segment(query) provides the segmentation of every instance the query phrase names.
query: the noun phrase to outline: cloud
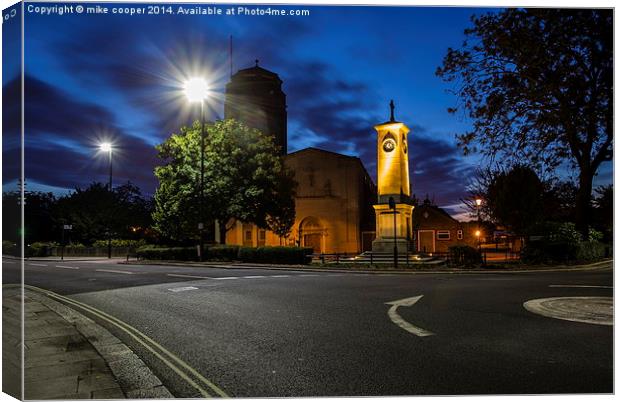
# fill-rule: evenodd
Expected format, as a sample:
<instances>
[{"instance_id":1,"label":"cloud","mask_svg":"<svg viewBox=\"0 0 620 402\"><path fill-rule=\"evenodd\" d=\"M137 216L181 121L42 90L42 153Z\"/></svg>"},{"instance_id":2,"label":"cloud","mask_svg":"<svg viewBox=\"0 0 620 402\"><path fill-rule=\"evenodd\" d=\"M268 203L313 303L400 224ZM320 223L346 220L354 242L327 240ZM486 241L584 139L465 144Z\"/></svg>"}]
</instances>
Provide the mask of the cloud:
<instances>
[{"instance_id":1,"label":"cloud","mask_svg":"<svg viewBox=\"0 0 620 402\"><path fill-rule=\"evenodd\" d=\"M106 181L107 177L107 162L101 155L97 156L97 141L102 140L110 141L115 145L114 161L114 175L116 183L129 180L137 184L147 192L152 194L156 183L152 173L156 160L154 148L143 140L128 134L116 124L114 117L109 110L95 104L77 101L60 88L28 75L24 78L25 120L25 173L26 179L53 186L68 188L87 185L94 180ZM8 150L4 152L5 166L9 167L8 177L19 176L19 154L13 150ZM21 85L17 79L8 83L4 89L9 94Z\"/></svg>"}]
</instances>

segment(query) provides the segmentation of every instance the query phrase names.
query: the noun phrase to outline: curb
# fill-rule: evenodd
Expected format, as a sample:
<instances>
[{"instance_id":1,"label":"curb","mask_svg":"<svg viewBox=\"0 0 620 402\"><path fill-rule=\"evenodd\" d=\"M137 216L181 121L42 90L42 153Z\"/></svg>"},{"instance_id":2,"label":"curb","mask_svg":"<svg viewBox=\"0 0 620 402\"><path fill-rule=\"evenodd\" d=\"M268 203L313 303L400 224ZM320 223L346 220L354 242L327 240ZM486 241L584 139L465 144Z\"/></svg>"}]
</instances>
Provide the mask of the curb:
<instances>
[{"instance_id":1,"label":"curb","mask_svg":"<svg viewBox=\"0 0 620 402\"><path fill-rule=\"evenodd\" d=\"M75 326L76 330L81 333L102 357L110 369L128 399L135 399L146 398L153 399L174 397L158 378L134 352L119 339L113 335L109 331L82 314L36 291L26 289L30 297L41 303Z\"/></svg>"},{"instance_id":2,"label":"curb","mask_svg":"<svg viewBox=\"0 0 620 402\"><path fill-rule=\"evenodd\" d=\"M126 265L157 265L176 266L201 268L237 269L258 269L284 271L317 272L346 273L356 273L382 275L391 274L406 275L429 274L478 274L482 273L505 274L531 273L544 272L562 272L595 270L603 268L611 262L612 264L609 268L613 269L613 263L613 259L588 264L572 266L563 266L535 269L505 269L501 270L493 269L484 269L458 270L454 269L438 270L410 270L405 271L399 270L371 270L349 269L315 268L306 268L298 266L278 266L227 264L211 264L189 263L174 261L138 261L120 262L117 264Z\"/></svg>"}]
</instances>

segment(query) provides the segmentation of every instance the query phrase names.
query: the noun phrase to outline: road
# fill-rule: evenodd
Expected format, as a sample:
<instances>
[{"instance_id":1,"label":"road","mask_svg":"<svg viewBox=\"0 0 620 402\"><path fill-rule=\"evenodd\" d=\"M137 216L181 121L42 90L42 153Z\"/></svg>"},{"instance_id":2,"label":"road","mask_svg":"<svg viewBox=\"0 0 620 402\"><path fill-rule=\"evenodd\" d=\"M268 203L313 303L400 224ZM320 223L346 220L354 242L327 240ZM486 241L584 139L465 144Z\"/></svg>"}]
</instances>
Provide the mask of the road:
<instances>
[{"instance_id":1,"label":"road","mask_svg":"<svg viewBox=\"0 0 620 402\"><path fill-rule=\"evenodd\" d=\"M25 282L83 302L127 323L178 357L229 396L245 397L496 394L613 393L613 326L589 324L547 317L527 311L522 304L531 299L574 296L613 297L613 274L611 269L569 272L388 275L267 270L258 268L237 269L111 264L107 262L31 261L25 263ZM128 334L107 322L97 319L129 345L147 363L176 397L200 396L190 384ZM3 260L3 283L19 282L19 264L13 260ZM400 304L385 304L404 299Z\"/></svg>"}]
</instances>

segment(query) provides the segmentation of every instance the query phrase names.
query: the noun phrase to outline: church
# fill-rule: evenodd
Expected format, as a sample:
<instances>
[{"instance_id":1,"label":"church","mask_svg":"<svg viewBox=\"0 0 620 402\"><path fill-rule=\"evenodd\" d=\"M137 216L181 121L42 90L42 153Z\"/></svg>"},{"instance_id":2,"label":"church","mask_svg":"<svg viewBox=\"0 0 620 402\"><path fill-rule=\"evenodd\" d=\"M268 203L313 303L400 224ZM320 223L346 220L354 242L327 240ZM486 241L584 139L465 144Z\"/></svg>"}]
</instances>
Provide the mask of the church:
<instances>
[{"instance_id":1,"label":"church","mask_svg":"<svg viewBox=\"0 0 620 402\"><path fill-rule=\"evenodd\" d=\"M277 74L259 66L257 60L254 66L234 73L226 86L224 118L233 118L272 136L282 155L287 166L294 172L298 187L295 199L296 215L295 222L288 238L283 240L273 233L251 224L237 221L226 234L226 243L247 246L263 246L292 245L312 248L315 253L336 254L358 254L365 251L390 252L396 247L399 253L418 251L418 224L414 228L412 217L415 208L410 189L407 136L410 131L405 124L394 119L394 102L390 102L391 112L389 120L376 126L377 138L377 168L378 186L373 181L359 158L316 148L306 148L287 154L287 113L286 96L282 89L283 82ZM452 236L452 240L470 240L468 235ZM430 228L424 228L424 236L428 235Z\"/></svg>"}]
</instances>

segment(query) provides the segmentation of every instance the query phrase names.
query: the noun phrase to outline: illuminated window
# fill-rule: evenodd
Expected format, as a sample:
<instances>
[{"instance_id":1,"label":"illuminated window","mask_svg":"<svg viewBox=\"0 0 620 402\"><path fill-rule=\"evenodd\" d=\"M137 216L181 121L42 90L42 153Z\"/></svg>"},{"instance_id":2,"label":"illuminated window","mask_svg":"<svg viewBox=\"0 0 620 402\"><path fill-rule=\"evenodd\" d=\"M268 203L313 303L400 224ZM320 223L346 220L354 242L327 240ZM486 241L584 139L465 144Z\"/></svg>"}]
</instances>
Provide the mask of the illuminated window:
<instances>
[{"instance_id":1,"label":"illuminated window","mask_svg":"<svg viewBox=\"0 0 620 402\"><path fill-rule=\"evenodd\" d=\"M462 240L463 238L463 232L462 230L458 230L457 233L457 238L458 240Z\"/></svg>"},{"instance_id":2,"label":"illuminated window","mask_svg":"<svg viewBox=\"0 0 620 402\"><path fill-rule=\"evenodd\" d=\"M450 231L446 230L441 230L437 231L437 240L450 240Z\"/></svg>"}]
</instances>

